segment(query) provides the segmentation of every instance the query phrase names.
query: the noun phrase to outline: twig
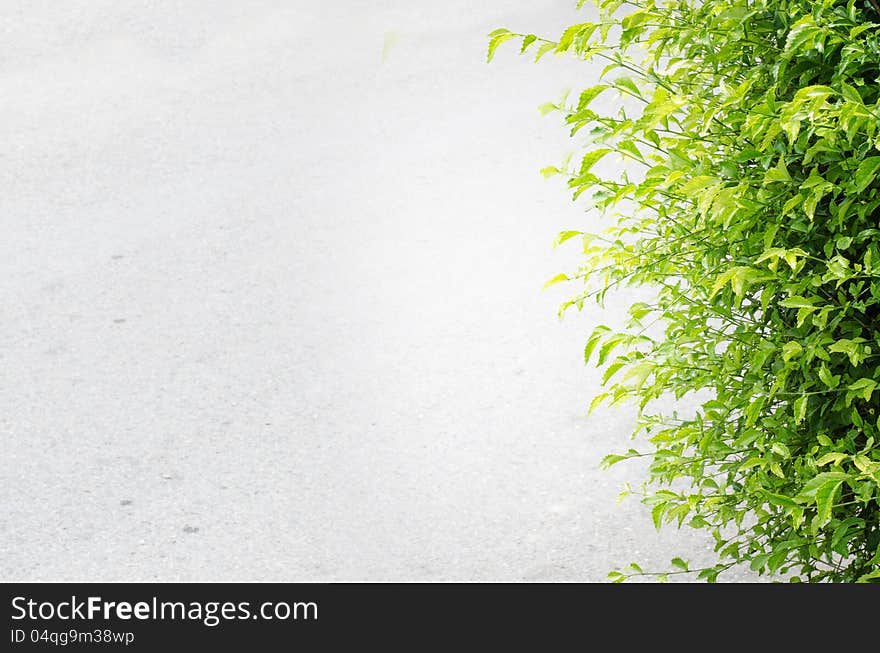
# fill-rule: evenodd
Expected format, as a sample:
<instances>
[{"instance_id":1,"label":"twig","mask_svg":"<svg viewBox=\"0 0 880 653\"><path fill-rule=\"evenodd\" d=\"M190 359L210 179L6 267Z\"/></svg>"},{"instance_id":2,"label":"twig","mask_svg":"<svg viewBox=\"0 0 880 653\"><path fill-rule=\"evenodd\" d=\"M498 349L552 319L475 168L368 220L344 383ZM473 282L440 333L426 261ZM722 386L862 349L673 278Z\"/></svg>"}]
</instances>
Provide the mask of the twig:
<instances>
[{"instance_id":1,"label":"twig","mask_svg":"<svg viewBox=\"0 0 880 653\"><path fill-rule=\"evenodd\" d=\"M879 16L880 14L880 2L877 1L879 0L869 0L871 5L877 13Z\"/></svg>"}]
</instances>

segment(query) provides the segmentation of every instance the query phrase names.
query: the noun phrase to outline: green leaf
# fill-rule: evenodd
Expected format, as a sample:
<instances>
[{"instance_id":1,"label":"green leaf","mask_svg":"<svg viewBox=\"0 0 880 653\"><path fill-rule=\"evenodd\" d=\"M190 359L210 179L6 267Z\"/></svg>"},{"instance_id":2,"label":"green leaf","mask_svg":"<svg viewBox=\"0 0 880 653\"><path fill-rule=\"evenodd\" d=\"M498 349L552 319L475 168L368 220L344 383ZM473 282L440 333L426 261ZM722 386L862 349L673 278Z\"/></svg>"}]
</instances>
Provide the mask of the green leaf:
<instances>
[{"instance_id":1,"label":"green leaf","mask_svg":"<svg viewBox=\"0 0 880 653\"><path fill-rule=\"evenodd\" d=\"M780 305L787 308L815 308L814 305L817 301L821 301L821 299L817 297L806 298L799 296L793 296L780 301Z\"/></svg>"},{"instance_id":2,"label":"green leaf","mask_svg":"<svg viewBox=\"0 0 880 653\"><path fill-rule=\"evenodd\" d=\"M615 583L622 583L627 579L626 575L619 571L613 570L608 573L607 578L610 582Z\"/></svg>"},{"instance_id":3,"label":"green leaf","mask_svg":"<svg viewBox=\"0 0 880 653\"><path fill-rule=\"evenodd\" d=\"M770 556L767 554L761 554L756 556L751 560L750 565L750 570L757 572L762 572L764 569Z\"/></svg>"},{"instance_id":4,"label":"green leaf","mask_svg":"<svg viewBox=\"0 0 880 653\"><path fill-rule=\"evenodd\" d=\"M791 453L788 447L784 443L780 442L774 442L771 446L771 451L775 453L784 459L791 458Z\"/></svg>"},{"instance_id":5,"label":"green leaf","mask_svg":"<svg viewBox=\"0 0 880 653\"><path fill-rule=\"evenodd\" d=\"M538 62L547 53L556 50L557 44L553 42L542 42L539 46L537 52L536 50L535 62Z\"/></svg>"},{"instance_id":6,"label":"green leaf","mask_svg":"<svg viewBox=\"0 0 880 653\"><path fill-rule=\"evenodd\" d=\"M572 238L583 235L583 232L575 230L567 230L559 233L554 241L554 245L559 246L566 242Z\"/></svg>"},{"instance_id":7,"label":"green leaf","mask_svg":"<svg viewBox=\"0 0 880 653\"><path fill-rule=\"evenodd\" d=\"M816 465L820 467L830 464L838 465L842 461L847 459L848 455L838 452L828 452L816 460Z\"/></svg>"},{"instance_id":8,"label":"green leaf","mask_svg":"<svg viewBox=\"0 0 880 653\"><path fill-rule=\"evenodd\" d=\"M699 175L694 177L680 188L682 193L689 196L711 187L719 185L722 181L716 177L705 175Z\"/></svg>"},{"instance_id":9,"label":"green leaf","mask_svg":"<svg viewBox=\"0 0 880 653\"><path fill-rule=\"evenodd\" d=\"M617 142L617 147L618 151L638 161L643 161L644 157L642 153L631 140L627 140Z\"/></svg>"},{"instance_id":10,"label":"green leaf","mask_svg":"<svg viewBox=\"0 0 880 653\"><path fill-rule=\"evenodd\" d=\"M612 151L610 148L601 148L588 152L582 159L579 175L583 175L590 171L589 170L605 156Z\"/></svg>"},{"instance_id":11,"label":"green leaf","mask_svg":"<svg viewBox=\"0 0 880 653\"><path fill-rule=\"evenodd\" d=\"M599 325L593 331L587 342L584 353L584 359L586 363L588 363L595 348L601 341L602 338L612 330L608 327L603 325Z\"/></svg>"},{"instance_id":12,"label":"green leaf","mask_svg":"<svg viewBox=\"0 0 880 653\"><path fill-rule=\"evenodd\" d=\"M642 302L636 302L629 307L628 312L635 320L640 320L646 316L653 312L654 308L649 304Z\"/></svg>"},{"instance_id":13,"label":"green leaf","mask_svg":"<svg viewBox=\"0 0 880 653\"><path fill-rule=\"evenodd\" d=\"M537 36L532 34L526 35L523 39L521 48L520 53L525 53L529 46L537 40Z\"/></svg>"},{"instance_id":14,"label":"green leaf","mask_svg":"<svg viewBox=\"0 0 880 653\"><path fill-rule=\"evenodd\" d=\"M755 262L760 263L770 259L776 260L781 259L785 261L793 271L796 269L799 258L808 256L807 252L799 248L783 249L785 248L767 248ZM797 298L806 302L805 298L799 298Z\"/></svg>"},{"instance_id":15,"label":"green leaf","mask_svg":"<svg viewBox=\"0 0 880 653\"><path fill-rule=\"evenodd\" d=\"M809 396L802 396L795 401L794 406L794 417L796 422L798 423L802 422L805 418L808 405Z\"/></svg>"},{"instance_id":16,"label":"green leaf","mask_svg":"<svg viewBox=\"0 0 880 653\"><path fill-rule=\"evenodd\" d=\"M592 414L601 403L609 398L609 393L602 393L597 395L592 399L588 409L588 414Z\"/></svg>"},{"instance_id":17,"label":"green leaf","mask_svg":"<svg viewBox=\"0 0 880 653\"><path fill-rule=\"evenodd\" d=\"M622 90L639 98L643 97L641 91L631 77L621 77L614 80L613 85L616 89Z\"/></svg>"},{"instance_id":18,"label":"green leaf","mask_svg":"<svg viewBox=\"0 0 880 653\"><path fill-rule=\"evenodd\" d=\"M839 385L841 379L840 375L833 375L827 366L823 363L820 368L818 375L821 381L829 388L834 389Z\"/></svg>"},{"instance_id":19,"label":"green leaf","mask_svg":"<svg viewBox=\"0 0 880 653\"><path fill-rule=\"evenodd\" d=\"M836 353L845 353L853 366L858 366L863 356L860 343L848 338L841 338L828 347L828 351Z\"/></svg>"},{"instance_id":20,"label":"green leaf","mask_svg":"<svg viewBox=\"0 0 880 653\"><path fill-rule=\"evenodd\" d=\"M874 391L877 387L877 382L868 378L861 378L848 386L848 389L864 399L864 401L869 401Z\"/></svg>"},{"instance_id":21,"label":"green leaf","mask_svg":"<svg viewBox=\"0 0 880 653\"><path fill-rule=\"evenodd\" d=\"M606 338L599 350L598 365L603 365L608 359L613 350L622 344L627 337L623 334L615 334ZM621 365L625 364L625 361L619 361Z\"/></svg>"},{"instance_id":22,"label":"green leaf","mask_svg":"<svg viewBox=\"0 0 880 653\"><path fill-rule=\"evenodd\" d=\"M571 48L576 38L588 38L594 31L599 26L591 23L583 23L570 26L563 33L556 48L557 52L563 52Z\"/></svg>"},{"instance_id":23,"label":"green leaf","mask_svg":"<svg viewBox=\"0 0 880 653\"><path fill-rule=\"evenodd\" d=\"M880 501L880 328L880 91L876 78L880 17L865 0L793 0L785 4L723 1L626 3L621 0L597 0L597 19L566 28L557 44L521 33L522 49L573 53L570 64L583 67L585 81L570 96L544 105L541 112L559 111L576 156L541 171L546 176L563 174L567 191L589 212L583 219L602 225L598 236L562 231L553 245L578 237L583 245L564 253L578 258L566 279L577 280L561 310L574 306L588 322L609 304L621 325L593 330L584 346L585 362L600 366L599 379L607 391L594 397L589 408L634 401L632 437L645 444L638 451L604 456L603 468L639 455L643 477L638 491L656 528L669 523L703 529L715 539L718 564L696 572L698 577L713 583L729 562L752 566L759 573L811 581L850 582L880 566L880 537L869 513ZM616 582L634 574L629 569L611 576ZM674 560L671 569L685 572L684 560Z\"/></svg>"},{"instance_id":24,"label":"green leaf","mask_svg":"<svg viewBox=\"0 0 880 653\"><path fill-rule=\"evenodd\" d=\"M879 465L872 462L867 456L860 454L853 456L853 462L857 469L864 473L869 474Z\"/></svg>"},{"instance_id":25,"label":"green leaf","mask_svg":"<svg viewBox=\"0 0 880 653\"><path fill-rule=\"evenodd\" d=\"M640 388L645 383L647 378L654 372L656 368L655 364L649 361L644 361L629 368L624 375L622 382L634 381L634 386Z\"/></svg>"},{"instance_id":26,"label":"green leaf","mask_svg":"<svg viewBox=\"0 0 880 653\"><path fill-rule=\"evenodd\" d=\"M863 160L856 171L854 177L854 191L857 193L862 193L872 184L880 170L880 156L872 156Z\"/></svg>"},{"instance_id":27,"label":"green leaf","mask_svg":"<svg viewBox=\"0 0 880 653\"><path fill-rule=\"evenodd\" d=\"M841 95L848 101L860 105L864 104L863 100L858 90L846 82L841 80L840 84L842 90ZM862 26L863 28L870 29L870 26Z\"/></svg>"},{"instance_id":28,"label":"green leaf","mask_svg":"<svg viewBox=\"0 0 880 653\"><path fill-rule=\"evenodd\" d=\"M506 30L497 30L491 33L490 38L487 55L487 62L491 62L498 47L505 42L510 40L516 37L516 35Z\"/></svg>"},{"instance_id":29,"label":"green leaf","mask_svg":"<svg viewBox=\"0 0 880 653\"><path fill-rule=\"evenodd\" d=\"M560 273L549 279L543 286L544 290L556 284L561 282L568 281L569 277L564 273Z\"/></svg>"},{"instance_id":30,"label":"green leaf","mask_svg":"<svg viewBox=\"0 0 880 653\"><path fill-rule=\"evenodd\" d=\"M617 360L616 362L608 366L602 376L602 383L605 384L621 369L626 365L625 361ZM600 360L599 365L602 365L604 361L604 357L610 349L603 351L600 347Z\"/></svg>"},{"instance_id":31,"label":"green leaf","mask_svg":"<svg viewBox=\"0 0 880 653\"><path fill-rule=\"evenodd\" d=\"M817 519L821 525L827 524L831 519L835 498L839 489L842 484L842 480L830 481L822 485L816 492Z\"/></svg>"},{"instance_id":32,"label":"green leaf","mask_svg":"<svg viewBox=\"0 0 880 653\"><path fill-rule=\"evenodd\" d=\"M780 157L776 166L767 170L764 177L764 183L781 182L790 182L792 179L787 168L783 157Z\"/></svg>"},{"instance_id":33,"label":"green leaf","mask_svg":"<svg viewBox=\"0 0 880 653\"><path fill-rule=\"evenodd\" d=\"M592 101L608 88L610 87L605 84L599 84L586 89L580 94L579 101L577 107L577 111L582 111L588 108Z\"/></svg>"},{"instance_id":34,"label":"green leaf","mask_svg":"<svg viewBox=\"0 0 880 653\"><path fill-rule=\"evenodd\" d=\"M666 510L667 506L666 502L662 502L657 504L652 508L651 513L652 520L655 527L658 531L661 529L663 516Z\"/></svg>"},{"instance_id":35,"label":"green leaf","mask_svg":"<svg viewBox=\"0 0 880 653\"><path fill-rule=\"evenodd\" d=\"M783 346L782 351L782 357L785 362L789 362L793 358L798 357L802 354L803 350L802 346L796 341L790 341Z\"/></svg>"},{"instance_id":36,"label":"green leaf","mask_svg":"<svg viewBox=\"0 0 880 653\"><path fill-rule=\"evenodd\" d=\"M710 298L714 297L723 287L729 283L734 293L738 298L742 297L749 287L753 284L770 278L767 274L749 266L737 266L727 271L718 277L710 292Z\"/></svg>"},{"instance_id":37,"label":"green leaf","mask_svg":"<svg viewBox=\"0 0 880 653\"><path fill-rule=\"evenodd\" d=\"M796 499L800 501L808 501L814 499L819 489L827 485L845 481L851 478L848 473L833 471L835 472L824 472L817 475L808 481L797 496Z\"/></svg>"},{"instance_id":38,"label":"green leaf","mask_svg":"<svg viewBox=\"0 0 880 653\"><path fill-rule=\"evenodd\" d=\"M688 563L679 557L676 557L671 560L671 565L686 572L689 571Z\"/></svg>"},{"instance_id":39,"label":"green leaf","mask_svg":"<svg viewBox=\"0 0 880 653\"><path fill-rule=\"evenodd\" d=\"M875 581L880 580L880 568L869 572L860 576L856 581L858 583L866 583Z\"/></svg>"},{"instance_id":40,"label":"green leaf","mask_svg":"<svg viewBox=\"0 0 880 653\"><path fill-rule=\"evenodd\" d=\"M615 464L624 460L628 459L628 456L623 455L611 454L607 454L602 460L600 464L600 468L605 469L609 468Z\"/></svg>"},{"instance_id":41,"label":"green leaf","mask_svg":"<svg viewBox=\"0 0 880 653\"><path fill-rule=\"evenodd\" d=\"M785 508L799 508L799 504L792 498L788 496L770 492L764 492L767 499L771 504Z\"/></svg>"}]
</instances>

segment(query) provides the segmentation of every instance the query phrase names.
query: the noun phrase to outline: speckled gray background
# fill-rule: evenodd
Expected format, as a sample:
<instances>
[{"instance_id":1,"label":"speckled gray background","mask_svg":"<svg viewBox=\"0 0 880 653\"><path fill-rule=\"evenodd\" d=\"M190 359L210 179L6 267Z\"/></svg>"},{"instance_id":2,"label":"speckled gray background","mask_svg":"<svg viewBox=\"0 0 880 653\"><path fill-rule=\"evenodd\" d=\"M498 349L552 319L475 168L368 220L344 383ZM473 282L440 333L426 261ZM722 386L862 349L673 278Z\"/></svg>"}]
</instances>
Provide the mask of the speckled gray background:
<instances>
[{"instance_id":1,"label":"speckled gray background","mask_svg":"<svg viewBox=\"0 0 880 653\"><path fill-rule=\"evenodd\" d=\"M566 59L532 64L508 47L490 67L485 64L486 32L501 26L555 35L566 25L584 18L571 0L201 2L190 0L0 2L0 434L0 580L392 580L603 580L609 568L635 560L657 567L676 554L707 561L710 545L695 532L655 534L647 512L635 502L614 503L623 480L640 477L635 467L597 470L603 454L627 446L632 410L605 411L587 420L585 407L597 388L597 373L582 366L582 343L594 324L619 318L620 303L603 316L594 309L559 322L554 311L569 289L540 290L543 281L571 263L573 252L550 248L557 230L592 225L560 183L542 180L537 170L562 158L569 146L564 128L535 109L567 87L591 83L597 70Z\"/></svg>"}]
</instances>

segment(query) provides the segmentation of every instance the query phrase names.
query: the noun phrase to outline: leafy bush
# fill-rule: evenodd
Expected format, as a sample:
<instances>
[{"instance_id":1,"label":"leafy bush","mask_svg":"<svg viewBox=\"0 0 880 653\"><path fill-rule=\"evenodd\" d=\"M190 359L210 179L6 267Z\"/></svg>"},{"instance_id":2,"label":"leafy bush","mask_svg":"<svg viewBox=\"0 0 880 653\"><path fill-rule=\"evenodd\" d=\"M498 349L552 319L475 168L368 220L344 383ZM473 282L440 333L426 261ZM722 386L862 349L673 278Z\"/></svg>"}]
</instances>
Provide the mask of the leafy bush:
<instances>
[{"instance_id":1,"label":"leafy bush","mask_svg":"<svg viewBox=\"0 0 880 653\"><path fill-rule=\"evenodd\" d=\"M550 281L576 281L579 291L561 308L582 307L622 285L644 285L656 290L651 301L630 305L628 326L622 332L599 325L586 342L585 358L603 367L606 390L591 405L636 399L640 410L635 437L644 449L607 456L604 465L644 455L651 462L643 488L634 491L650 509L656 527L667 522L711 531L716 543L717 565L694 571L676 557L671 573L695 573L711 582L732 565L747 564L758 573L800 581L850 582L880 580L880 192L880 6L872 0L695 0L626 2L607 0L598 3L598 20L570 26L556 41L501 29L490 34L489 59L501 43L515 38L524 53L567 53L605 65L600 82L567 101L546 106L561 113L580 149L574 161L542 171L566 176L575 198L584 197L608 225L598 233L564 231L557 240L583 244L583 262L577 271ZM625 172L603 176L599 162L614 155L628 161ZM613 111L597 112L595 99L606 93L620 96ZM696 408L682 415L668 407L687 396ZM635 565L609 575L617 581L643 572Z\"/></svg>"}]
</instances>

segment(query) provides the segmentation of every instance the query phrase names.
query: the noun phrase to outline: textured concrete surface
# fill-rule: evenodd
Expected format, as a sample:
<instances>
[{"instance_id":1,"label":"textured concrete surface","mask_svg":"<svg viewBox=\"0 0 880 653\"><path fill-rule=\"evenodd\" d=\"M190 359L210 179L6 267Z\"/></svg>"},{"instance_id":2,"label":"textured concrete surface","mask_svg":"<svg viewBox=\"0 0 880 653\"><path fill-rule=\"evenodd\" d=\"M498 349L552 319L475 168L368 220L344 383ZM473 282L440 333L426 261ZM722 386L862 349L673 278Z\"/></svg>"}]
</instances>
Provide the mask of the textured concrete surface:
<instances>
[{"instance_id":1,"label":"textured concrete surface","mask_svg":"<svg viewBox=\"0 0 880 653\"><path fill-rule=\"evenodd\" d=\"M557 230L591 224L558 183L542 181L537 169L560 160L568 147L564 128L535 109L567 87L589 83L596 71L566 59L532 64L507 48L490 67L484 63L487 31L503 25L552 35L582 17L571 0L226 2L81 0L62 3L5 1L0 7L0 306L4 334L0 343L0 580L552 580L602 580L610 568L636 560L658 567L675 554L706 561L710 546L698 533L654 532L647 512L635 502L613 502L624 480L641 477L635 466L598 471L602 455L628 445L631 410L584 415L598 377L581 363L582 344L593 325L616 317L591 311L558 322L554 311L569 289L540 290L543 281L571 263L571 253L550 249Z\"/></svg>"}]
</instances>

